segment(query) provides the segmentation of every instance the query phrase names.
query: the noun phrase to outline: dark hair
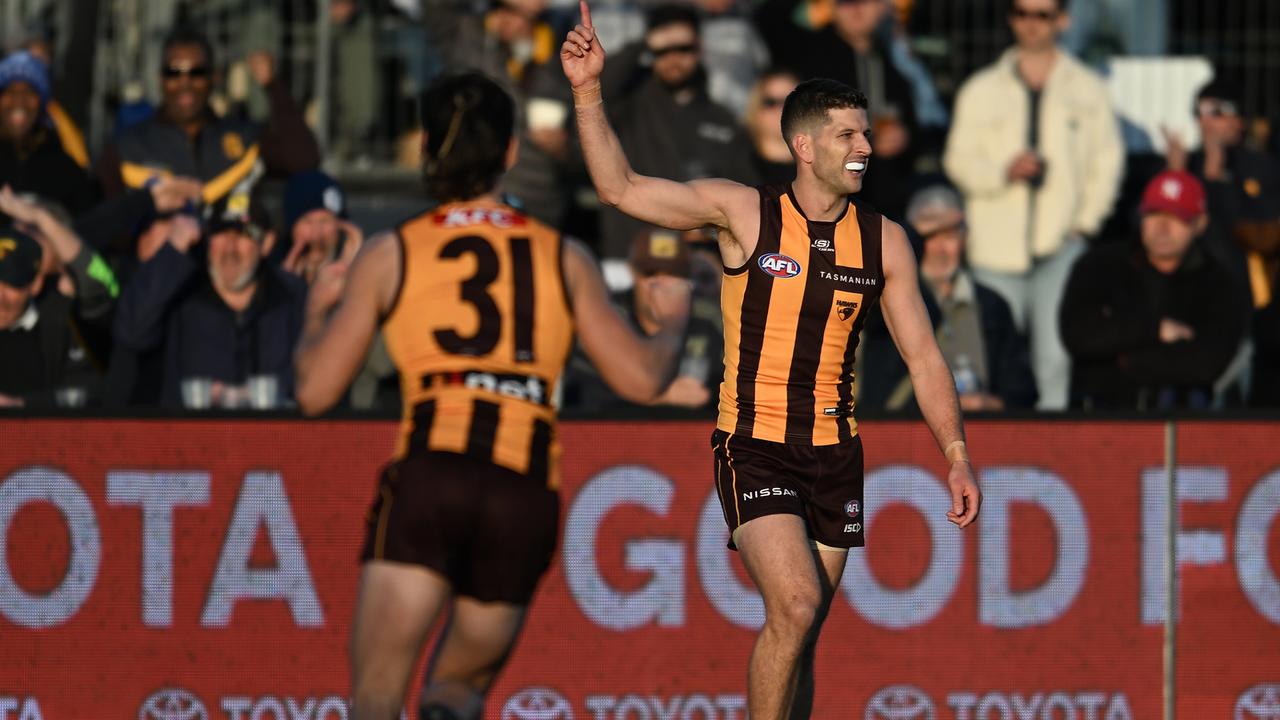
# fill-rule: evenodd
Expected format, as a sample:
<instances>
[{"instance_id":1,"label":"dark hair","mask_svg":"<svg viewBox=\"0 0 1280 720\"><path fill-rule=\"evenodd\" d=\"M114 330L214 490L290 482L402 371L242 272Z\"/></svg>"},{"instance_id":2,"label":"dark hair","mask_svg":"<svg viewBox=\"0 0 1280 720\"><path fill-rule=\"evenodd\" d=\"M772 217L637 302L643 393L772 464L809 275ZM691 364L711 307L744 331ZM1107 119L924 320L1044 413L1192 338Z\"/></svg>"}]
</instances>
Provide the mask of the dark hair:
<instances>
[{"instance_id":1,"label":"dark hair","mask_svg":"<svg viewBox=\"0 0 1280 720\"><path fill-rule=\"evenodd\" d=\"M492 190L505 170L505 160L515 123L515 106L511 96L487 76L474 72L441 76L420 97L420 116L426 139L423 154L423 175L429 195L437 201L467 200Z\"/></svg>"},{"instance_id":2,"label":"dark hair","mask_svg":"<svg viewBox=\"0 0 1280 720\"><path fill-rule=\"evenodd\" d=\"M162 56L167 55L172 48L180 46L192 46L199 47L205 55L206 64L212 65L215 60L213 49L208 37L197 29L186 25L177 26L165 37L162 47Z\"/></svg>"},{"instance_id":3,"label":"dark hair","mask_svg":"<svg viewBox=\"0 0 1280 720\"><path fill-rule=\"evenodd\" d=\"M1220 75L1216 75L1213 80L1204 85L1198 92L1196 96L1196 102L1207 98L1226 101L1234 103L1238 106L1241 102L1242 94L1237 84L1230 79L1224 78Z\"/></svg>"},{"instance_id":4,"label":"dark hair","mask_svg":"<svg viewBox=\"0 0 1280 720\"><path fill-rule=\"evenodd\" d=\"M787 96L782 110L781 126L784 138L789 146L794 135L804 127L817 123L824 126L827 121L829 110L850 108L866 110L868 106L867 98L862 92L836 80L819 78L803 81Z\"/></svg>"},{"instance_id":5,"label":"dark hair","mask_svg":"<svg viewBox=\"0 0 1280 720\"><path fill-rule=\"evenodd\" d=\"M647 13L646 32L670 25L677 24L685 24L690 26L696 35L700 35L700 18L697 12L691 5L670 3L656 6Z\"/></svg>"}]
</instances>

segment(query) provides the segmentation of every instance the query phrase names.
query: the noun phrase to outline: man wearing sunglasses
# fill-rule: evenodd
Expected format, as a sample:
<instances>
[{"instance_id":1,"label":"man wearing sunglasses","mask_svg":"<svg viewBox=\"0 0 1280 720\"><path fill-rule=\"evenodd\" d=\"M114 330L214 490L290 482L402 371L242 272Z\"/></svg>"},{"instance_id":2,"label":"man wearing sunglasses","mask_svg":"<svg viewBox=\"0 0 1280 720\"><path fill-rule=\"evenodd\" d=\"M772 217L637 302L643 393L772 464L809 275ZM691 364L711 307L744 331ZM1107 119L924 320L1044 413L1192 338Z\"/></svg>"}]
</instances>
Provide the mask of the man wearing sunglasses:
<instances>
[{"instance_id":1,"label":"man wearing sunglasses","mask_svg":"<svg viewBox=\"0 0 1280 720\"><path fill-rule=\"evenodd\" d=\"M1269 154L1254 150L1244 145L1245 123L1241 111L1241 93L1233 83L1219 76L1199 90L1192 110L1200 131L1200 148L1186 152L1179 138L1167 134L1168 147L1167 158L1170 169L1188 171L1205 185L1210 220L1204 239L1206 250L1241 280L1249 284L1257 307L1263 307L1273 293L1263 259L1275 245L1275 233L1265 231L1268 226L1276 226L1280 215L1280 164Z\"/></svg>"},{"instance_id":2,"label":"man wearing sunglasses","mask_svg":"<svg viewBox=\"0 0 1280 720\"><path fill-rule=\"evenodd\" d=\"M1058 47L1057 38L1070 26L1064 0L1012 0L1008 19L1017 43L995 62L966 81L958 95L944 159L945 171L965 197L970 236L967 254L976 279L1005 296L1020 327L1030 336L1033 366L1040 395L1038 408L1049 410L1066 408L1071 362L1058 333L1058 307L1071 266L1085 250L1085 239L1096 234L1114 206L1125 158L1117 121L1102 80L1079 61Z\"/></svg>"},{"instance_id":3,"label":"man wearing sunglasses","mask_svg":"<svg viewBox=\"0 0 1280 720\"><path fill-rule=\"evenodd\" d=\"M647 30L642 42L621 49L617 62L601 80L611 101L611 118L624 148L640 173L680 181L720 176L743 182L754 181L749 140L732 112L712 99L707 90L707 76L701 62L702 52L698 10L686 5L667 4L652 8L647 19ZM644 228L643 224L609 207L601 215L602 255L618 258L627 257L633 238Z\"/></svg>"},{"instance_id":4,"label":"man wearing sunglasses","mask_svg":"<svg viewBox=\"0 0 1280 720\"><path fill-rule=\"evenodd\" d=\"M264 125L241 119L217 116L208 103L214 87L214 56L207 38L193 30L177 29L165 41L161 69L162 102L153 116L124 130L106 150L99 164L99 177L108 196L121 195L126 189L144 187L157 179L175 175L195 178L204 183L202 201L211 205L262 167L275 174L287 175L317 167L320 161L318 144L293 101L284 82L275 76L272 57L264 52L252 53L247 60L251 76L268 92L272 116Z\"/></svg>"}]
</instances>

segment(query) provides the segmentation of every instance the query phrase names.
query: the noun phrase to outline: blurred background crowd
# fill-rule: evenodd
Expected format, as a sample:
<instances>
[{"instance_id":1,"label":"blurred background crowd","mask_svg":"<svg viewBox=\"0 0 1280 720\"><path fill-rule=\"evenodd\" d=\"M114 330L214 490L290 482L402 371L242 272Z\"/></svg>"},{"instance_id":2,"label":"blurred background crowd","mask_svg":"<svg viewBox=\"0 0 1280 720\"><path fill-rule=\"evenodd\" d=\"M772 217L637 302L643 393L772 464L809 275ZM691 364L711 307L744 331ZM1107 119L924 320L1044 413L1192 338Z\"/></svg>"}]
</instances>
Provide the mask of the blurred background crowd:
<instances>
[{"instance_id":1,"label":"blurred background crowd","mask_svg":"<svg viewBox=\"0 0 1280 720\"><path fill-rule=\"evenodd\" d=\"M862 89L870 100L874 156L861 200L906 226L916 247L925 299L966 410L1129 411L1280 407L1280 136L1280 4L1262 0L600 0L592 5L595 27L610 56L603 82L607 111L636 170L681 181L716 176L751 184L784 183L792 178L791 155L778 127L783 99L803 79L830 76ZM600 256L619 308L643 328L643 293L631 290L633 277L661 273L689 277L697 297L679 376L657 404L708 414L717 402L722 350L719 303L721 267L711 231L678 232L643 226L597 203L576 144L571 97L556 55L565 31L578 20L571 0L191 0L0 0L0 407L275 409L291 404L291 353L300 329L306 287L321 264L360 244L364 236L432 206L418 179L417 97L435 75L455 69L481 69L506 85L521 105L519 157L502 189L510 204L591 244ZM912 387L883 320L870 318L857 363L860 409L913 411ZM345 405L384 414L398 409L398 381L382 346L376 346ZM587 413L625 412L584 358L575 357L561 389L564 408Z\"/></svg>"}]
</instances>

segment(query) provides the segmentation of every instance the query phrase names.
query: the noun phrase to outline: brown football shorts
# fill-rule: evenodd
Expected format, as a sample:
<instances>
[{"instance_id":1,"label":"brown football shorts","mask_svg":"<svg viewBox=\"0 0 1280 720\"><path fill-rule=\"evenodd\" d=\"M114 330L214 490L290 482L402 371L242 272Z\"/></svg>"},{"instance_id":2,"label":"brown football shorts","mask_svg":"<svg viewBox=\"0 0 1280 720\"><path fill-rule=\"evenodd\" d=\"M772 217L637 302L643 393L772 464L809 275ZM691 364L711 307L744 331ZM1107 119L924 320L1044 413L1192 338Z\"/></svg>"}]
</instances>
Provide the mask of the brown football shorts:
<instances>
[{"instance_id":1,"label":"brown football shorts","mask_svg":"<svg viewBox=\"0 0 1280 720\"><path fill-rule=\"evenodd\" d=\"M772 442L731 434L717 428L712 435L716 486L724 516L731 533L729 547L736 549L733 536L738 527L751 520L772 514L794 514L805 520L809 537L821 545L836 549L865 546L865 532L863 509L864 459L860 436L842 443L819 446Z\"/></svg>"},{"instance_id":2,"label":"brown football shorts","mask_svg":"<svg viewBox=\"0 0 1280 720\"><path fill-rule=\"evenodd\" d=\"M550 565L557 541L560 504L559 495L538 480L480 459L447 452L417 453L389 464L381 473L377 495L368 514L362 561L387 560L424 566L446 577L456 594L487 602L497 601L523 605L530 601L540 579Z\"/></svg>"}]
</instances>

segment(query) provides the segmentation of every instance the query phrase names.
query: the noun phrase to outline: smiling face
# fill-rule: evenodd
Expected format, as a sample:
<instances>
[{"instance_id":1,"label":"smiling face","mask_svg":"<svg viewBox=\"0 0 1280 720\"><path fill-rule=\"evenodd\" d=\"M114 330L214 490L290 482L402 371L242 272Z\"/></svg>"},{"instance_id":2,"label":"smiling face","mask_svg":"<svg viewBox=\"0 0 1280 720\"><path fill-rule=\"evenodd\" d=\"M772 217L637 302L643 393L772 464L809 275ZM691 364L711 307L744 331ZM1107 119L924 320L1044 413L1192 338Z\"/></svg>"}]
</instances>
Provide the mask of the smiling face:
<instances>
[{"instance_id":1,"label":"smiling face","mask_svg":"<svg viewBox=\"0 0 1280 720\"><path fill-rule=\"evenodd\" d=\"M179 44L171 47L166 51L162 68L163 112L168 119L179 124L189 123L199 117L206 107L211 90L211 73L210 60L204 50L197 44Z\"/></svg>"},{"instance_id":2,"label":"smiling face","mask_svg":"<svg viewBox=\"0 0 1280 720\"><path fill-rule=\"evenodd\" d=\"M801 159L809 161L814 175L818 180L835 194L852 194L861 190L872 152L869 120L865 108L835 108L827 111L827 122L820 127L812 127L795 140Z\"/></svg>"},{"instance_id":3,"label":"smiling face","mask_svg":"<svg viewBox=\"0 0 1280 720\"><path fill-rule=\"evenodd\" d=\"M249 288L256 279L257 270L262 258L269 250L269 242L261 242L241 229L226 229L209 237L209 272L214 285L220 291L226 293L238 292Z\"/></svg>"},{"instance_id":4,"label":"smiling face","mask_svg":"<svg viewBox=\"0 0 1280 720\"><path fill-rule=\"evenodd\" d=\"M16 81L9 84L0 94L0 136L8 140L17 140L26 136L36 124L40 109L40 99L36 90L26 82Z\"/></svg>"}]
</instances>

